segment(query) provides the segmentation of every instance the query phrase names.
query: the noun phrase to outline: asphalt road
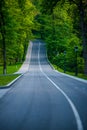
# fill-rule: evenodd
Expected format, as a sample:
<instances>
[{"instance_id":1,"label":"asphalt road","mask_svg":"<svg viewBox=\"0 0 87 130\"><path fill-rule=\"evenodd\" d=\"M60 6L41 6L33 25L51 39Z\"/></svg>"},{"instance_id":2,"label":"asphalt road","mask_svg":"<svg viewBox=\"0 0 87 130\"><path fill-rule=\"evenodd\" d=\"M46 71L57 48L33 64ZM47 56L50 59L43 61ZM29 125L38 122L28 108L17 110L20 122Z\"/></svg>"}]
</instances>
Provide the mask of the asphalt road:
<instances>
[{"instance_id":1,"label":"asphalt road","mask_svg":"<svg viewBox=\"0 0 87 130\"><path fill-rule=\"evenodd\" d=\"M82 81L79 81L68 76L62 74L52 69L47 60L46 55L45 44L39 41L34 41L32 44L32 50L30 63L28 72L24 74L24 76L17 81L17 82L13 84L11 88L0 100L0 130L87 130L87 83Z\"/></svg>"}]
</instances>

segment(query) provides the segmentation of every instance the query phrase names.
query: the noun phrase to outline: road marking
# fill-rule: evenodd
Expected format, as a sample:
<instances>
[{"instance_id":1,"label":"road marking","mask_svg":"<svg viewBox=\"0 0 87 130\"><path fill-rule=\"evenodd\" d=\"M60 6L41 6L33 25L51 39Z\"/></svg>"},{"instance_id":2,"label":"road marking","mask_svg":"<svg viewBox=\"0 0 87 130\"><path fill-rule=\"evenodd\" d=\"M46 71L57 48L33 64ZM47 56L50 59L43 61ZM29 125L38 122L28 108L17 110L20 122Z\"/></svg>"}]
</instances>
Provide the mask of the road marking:
<instances>
[{"instance_id":1,"label":"road marking","mask_svg":"<svg viewBox=\"0 0 87 130\"><path fill-rule=\"evenodd\" d=\"M76 120L77 128L79 130L83 130L83 127L82 122L80 118L79 114L74 104L64 91L61 89L60 88L57 84L56 84L46 75L42 69L40 62L40 43L39 41L38 54L38 62L40 70L47 79L60 91L64 96L68 102L71 107L74 114Z\"/></svg>"},{"instance_id":2,"label":"road marking","mask_svg":"<svg viewBox=\"0 0 87 130\"><path fill-rule=\"evenodd\" d=\"M87 84L87 80L83 79L73 76L63 73L58 71L54 69L55 72L59 74L60 73L60 74L68 77L76 80Z\"/></svg>"}]
</instances>

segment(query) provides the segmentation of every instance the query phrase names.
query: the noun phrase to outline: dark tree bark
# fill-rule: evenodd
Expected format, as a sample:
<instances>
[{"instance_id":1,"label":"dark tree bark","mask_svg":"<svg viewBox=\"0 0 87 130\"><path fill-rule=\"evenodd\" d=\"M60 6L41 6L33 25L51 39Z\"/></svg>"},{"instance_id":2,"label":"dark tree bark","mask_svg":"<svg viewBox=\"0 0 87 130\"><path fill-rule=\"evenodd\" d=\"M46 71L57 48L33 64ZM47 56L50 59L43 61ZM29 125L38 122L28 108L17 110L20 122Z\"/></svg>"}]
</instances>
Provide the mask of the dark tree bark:
<instances>
[{"instance_id":1,"label":"dark tree bark","mask_svg":"<svg viewBox=\"0 0 87 130\"><path fill-rule=\"evenodd\" d=\"M86 31L85 20L84 22L85 15L84 8L82 0L80 0L79 6L80 16L80 22L81 26L80 24L81 28L82 36L83 47L83 51L84 63L85 63L84 66L84 74L86 74L87 76L87 49L86 36Z\"/></svg>"},{"instance_id":2,"label":"dark tree bark","mask_svg":"<svg viewBox=\"0 0 87 130\"><path fill-rule=\"evenodd\" d=\"M4 21L5 18L3 14L4 14L3 10L2 9L4 5L4 1L0 1L0 27L1 25L0 30L2 35L2 39L3 51L3 74L6 74L6 49L5 36L5 19Z\"/></svg>"},{"instance_id":3,"label":"dark tree bark","mask_svg":"<svg viewBox=\"0 0 87 130\"><path fill-rule=\"evenodd\" d=\"M87 3L86 0L85 1L81 0L70 0L68 1L72 4L73 3L77 5L79 12L80 21L81 33L82 38L83 50L84 66L84 74L87 75L87 46L86 33L87 27L85 26L86 24L84 18L85 20L85 8L87 7Z\"/></svg>"}]
</instances>

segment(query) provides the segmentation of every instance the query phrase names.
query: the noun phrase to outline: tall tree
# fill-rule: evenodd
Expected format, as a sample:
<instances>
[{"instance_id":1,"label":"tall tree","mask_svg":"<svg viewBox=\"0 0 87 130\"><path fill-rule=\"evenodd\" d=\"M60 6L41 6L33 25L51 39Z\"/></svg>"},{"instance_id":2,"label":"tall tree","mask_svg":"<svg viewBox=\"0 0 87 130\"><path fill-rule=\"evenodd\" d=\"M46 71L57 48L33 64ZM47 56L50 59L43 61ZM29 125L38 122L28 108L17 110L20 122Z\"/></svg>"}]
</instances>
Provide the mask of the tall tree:
<instances>
[{"instance_id":1,"label":"tall tree","mask_svg":"<svg viewBox=\"0 0 87 130\"><path fill-rule=\"evenodd\" d=\"M74 0L57 0L51 1L53 0L45 1L47 0L42 0L42 6L43 4L42 9L42 13L54 14L53 13L54 8L55 10L56 4L57 6L60 2L61 3L61 7L65 6L64 2L65 3L69 3L68 2L71 4L67 6L69 6L73 9L71 9L72 10L71 12L74 17L71 16L72 20L73 22L74 20L73 27L74 27L73 30L73 34L78 35L79 38L81 39L79 35L81 34L82 40L83 49L84 65L84 72L87 76L87 39L86 41L87 37L87 32L86 34L87 26L87 18L86 20L87 12L87 4L86 0L76 0L78 1ZM68 15L70 15L69 9L67 8ZM58 16L61 14L57 14ZM80 45L81 45L80 41L79 44ZM59 8L58 6L57 8Z\"/></svg>"},{"instance_id":2,"label":"tall tree","mask_svg":"<svg viewBox=\"0 0 87 130\"><path fill-rule=\"evenodd\" d=\"M6 1L2 0L4 1L0 0L0 30L2 37L3 51L3 73L6 74L6 40L5 42L6 38L5 39L6 35L6 30L5 27L6 29L5 23L6 25L6 14L7 16L6 12L7 13L5 9L5 5L6 7L5 2Z\"/></svg>"},{"instance_id":3,"label":"tall tree","mask_svg":"<svg viewBox=\"0 0 87 130\"><path fill-rule=\"evenodd\" d=\"M81 30L82 42L83 46L83 50L84 64L84 72L87 76L87 39L86 41L87 37L87 33L86 32L87 28L86 24L87 26L86 22L87 23L86 15L87 11L86 13L87 9L86 6L87 8L87 4L86 0L76 0L78 1L73 0L69 0L71 4L76 4L78 10L78 14L80 23L79 23Z\"/></svg>"},{"instance_id":4,"label":"tall tree","mask_svg":"<svg viewBox=\"0 0 87 130\"><path fill-rule=\"evenodd\" d=\"M14 63L18 61L21 62L23 58L24 59L28 44L29 40L33 38L32 30L34 27L34 18L37 14L37 11L35 7L30 0L4 0L0 0L0 42L2 45L0 44L0 50L2 50L1 47L3 46L3 59L4 63L3 68L3 73L6 74L6 61L8 65L9 64ZM0 58L2 54L2 53L0 53ZM1 62L1 58L0 60Z\"/></svg>"}]
</instances>

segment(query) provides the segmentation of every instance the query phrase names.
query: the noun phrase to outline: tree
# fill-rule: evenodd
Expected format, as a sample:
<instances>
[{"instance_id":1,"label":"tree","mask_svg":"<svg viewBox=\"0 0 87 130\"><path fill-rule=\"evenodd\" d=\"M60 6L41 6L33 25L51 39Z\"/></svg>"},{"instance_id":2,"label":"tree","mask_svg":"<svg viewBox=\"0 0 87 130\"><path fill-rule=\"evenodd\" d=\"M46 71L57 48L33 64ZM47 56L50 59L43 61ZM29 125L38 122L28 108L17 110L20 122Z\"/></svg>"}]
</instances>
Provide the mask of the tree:
<instances>
[{"instance_id":1,"label":"tree","mask_svg":"<svg viewBox=\"0 0 87 130\"><path fill-rule=\"evenodd\" d=\"M1 44L0 45L0 50L3 50L3 55L4 62L3 69L3 73L6 74L6 63L9 64L13 64L17 62L22 62L20 61L24 60L28 44L29 40L33 38L32 30L34 27L34 18L37 14L37 11L35 7L30 0L14 0L9 2L9 0L4 0L2 1L0 0L0 43L3 43ZM0 57L2 57L2 53L0 53ZM3 49L2 48L3 46Z\"/></svg>"},{"instance_id":2,"label":"tree","mask_svg":"<svg viewBox=\"0 0 87 130\"><path fill-rule=\"evenodd\" d=\"M73 49L75 45L78 45L79 49L79 53L78 55L79 59L82 59L82 51L83 53L83 57L85 62L84 73L87 74L87 44L86 40L87 36L86 29L87 31L87 21L86 17L87 13L87 4L86 0L57 0L53 1L49 0L50 1L42 0L42 14L46 14L45 13L50 16L54 14L54 16L53 21L52 19L54 25L53 26L54 30L52 35L48 36L50 40L50 42L48 44L48 51L50 51L50 53L48 53L51 57L51 58L52 60L52 55L54 58L56 54L56 50L58 51L58 49L63 52L63 48L67 50L68 52L66 53L68 53L70 49L72 53L74 53L70 48L68 51L68 44L70 47L73 42L73 48L71 47ZM54 49L51 50L50 46L54 46ZM52 51L55 52L55 55L53 56L54 53L51 55ZM55 13L55 8L58 9L58 13L57 10ZM68 64L70 59L68 55ZM66 17L67 20L66 21L64 17ZM83 44L83 52L82 50L82 46ZM81 38L82 39L82 45L81 43ZM55 42L53 39L54 36ZM51 34L51 33L52 32L48 33ZM75 66L74 63L73 66ZM62 21L63 19L63 23ZM59 23L59 27L58 25ZM53 41L53 45L52 43ZM62 47L62 51L61 49ZM60 17L61 16L63 17Z\"/></svg>"},{"instance_id":3,"label":"tree","mask_svg":"<svg viewBox=\"0 0 87 130\"><path fill-rule=\"evenodd\" d=\"M86 6L87 8L87 4L86 0L76 0L78 1L73 0L69 0L71 4L75 4L77 7L79 20L80 22L78 26L81 28L81 34L80 32L82 39L83 50L84 64L84 72L87 76L87 39L86 41L87 37L87 32L86 34L87 27L87 23L86 25L87 21L86 17L87 11L86 13L87 9Z\"/></svg>"},{"instance_id":4,"label":"tree","mask_svg":"<svg viewBox=\"0 0 87 130\"><path fill-rule=\"evenodd\" d=\"M0 0L0 32L2 36L2 40L1 38L3 46L3 63L4 61L3 66L3 73L6 74L6 44L5 39L6 41L5 35L6 37L6 31L5 27L6 23L6 19L5 19L7 14L5 13L7 13L5 9L4 11L5 3L5 1L4 0L2 1Z\"/></svg>"}]
</instances>

